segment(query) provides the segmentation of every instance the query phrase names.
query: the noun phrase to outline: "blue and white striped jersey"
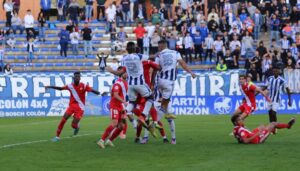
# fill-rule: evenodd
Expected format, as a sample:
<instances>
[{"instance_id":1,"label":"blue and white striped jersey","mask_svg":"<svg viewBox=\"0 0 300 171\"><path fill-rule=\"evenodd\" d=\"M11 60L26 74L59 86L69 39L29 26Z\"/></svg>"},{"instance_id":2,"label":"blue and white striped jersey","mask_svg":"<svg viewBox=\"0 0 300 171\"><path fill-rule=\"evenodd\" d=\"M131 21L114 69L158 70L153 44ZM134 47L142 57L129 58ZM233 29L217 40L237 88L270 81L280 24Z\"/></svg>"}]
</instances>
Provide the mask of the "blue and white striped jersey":
<instances>
[{"instance_id":1,"label":"blue and white striped jersey","mask_svg":"<svg viewBox=\"0 0 300 171\"><path fill-rule=\"evenodd\" d=\"M159 78L168 80L175 81L177 78L177 65L178 61L182 59L182 58L179 52L172 50L168 49L164 49L163 51L159 53L157 58L156 59L156 63L160 65L162 69L161 70L158 74Z\"/></svg>"},{"instance_id":2,"label":"blue and white striped jersey","mask_svg":"<svg viewBox=\"0 0 300 171\"><path fill-rule=\"evenodd\" d=\"M128 54L124 56L121 62L121 65L125 67L128 75L128 84L131 85L142 85L146 84L145 82L143 65L142 61L148 59L148 56L147 56L140 54Z\"/></svg>"},{"instance_id":3,"label":"blue and white striped jersey","mask_svg":"<svg viewBox=\"0 0 300 171\"><path fill-rule=\"evenodd\" d=\"M279 103L281 99L280 94L281 96L282 89L288 88L287 87L287 82L280 76L279 75L276 79L274 76L272 76L267 79L267 85L269 93L269 96L273 103L274 102Z\"/></svg>"}]
</instances>

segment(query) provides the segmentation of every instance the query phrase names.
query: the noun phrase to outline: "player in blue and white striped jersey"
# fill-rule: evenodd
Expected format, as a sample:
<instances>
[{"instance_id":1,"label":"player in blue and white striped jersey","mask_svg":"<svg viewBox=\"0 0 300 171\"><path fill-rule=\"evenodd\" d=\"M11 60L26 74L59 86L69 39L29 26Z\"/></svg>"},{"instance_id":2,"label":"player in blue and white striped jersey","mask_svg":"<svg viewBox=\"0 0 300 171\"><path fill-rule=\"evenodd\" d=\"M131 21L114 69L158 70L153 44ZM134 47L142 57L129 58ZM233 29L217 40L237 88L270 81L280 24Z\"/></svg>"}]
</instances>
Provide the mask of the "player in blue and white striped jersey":
<instances>
[{"instance_id":1,"label":"player in blue and white striped jersey","mask_svg":"<svg viewBox=\"0 0 300 171\"><path fill-rule=\"evenodd\" d=\"M148 60L149 57L144 55L138 54L136 52L136 46L134 42L128 42L127 45L126 49L128 53L128 54L124 56L121 62L124 67L124 69L120 71L115 71L108 67L107 70L108 71L116 75L119 75L125 73L123 72L127 72L128 76L128 93L129 103L126 108L126 111L131 113L136 103L137 97L138 94L143 97L147 100L144 109L142 113L146 116L148 116L151 106L152 108L153 102L153 98L151 90L147 84L146 84L144 75L143 62L144 60Z\"/></svg>"},{"instance_id":2,"label":"player in blue and white striped jersey","mask_svg":"<svg viewBox=\"0 0 300 171\"><path fill-rule=\"evenodd\" d=\"M269 121L272 122L277 122L277 116L276 116L278 108L280 107L281 95L282 90L285 89L288 95L288 105L290 106L292 105L291 100L291 95L290 90L287 85L287 83L284 78L279 75L280 73L280 69L278 66L274 66L273 70L273 74L275 75L269 77L267 80L267 87L269 95L270 98L272 102L270 103L268 103L267 108L269 111Z\"/></svg>"},{"instance_id":3,"label":"player in blue and white striped jersey","mask_svg":"<svg viewBox=\"0 0 300 171\"><path fill-rule=\"evenodd\" d=\"M175 116L173 115L168 114L169 112L167 111L169 102L173 92L174 86L174 84L177 78L177 64L179 63L184 70L189 73L190 73L193 78L197 77L196 76L189 68L182 58L179 52L172 50L168 49L167 46L167 42L166 40L162 40L158 42L159 46L159 52L155 62L161 66L161 70L158 74L157 89L158 87L158 89L162 95L162 100L160 112L164 113L166 118L175 118Z\"/></svg>"}]
</instances>

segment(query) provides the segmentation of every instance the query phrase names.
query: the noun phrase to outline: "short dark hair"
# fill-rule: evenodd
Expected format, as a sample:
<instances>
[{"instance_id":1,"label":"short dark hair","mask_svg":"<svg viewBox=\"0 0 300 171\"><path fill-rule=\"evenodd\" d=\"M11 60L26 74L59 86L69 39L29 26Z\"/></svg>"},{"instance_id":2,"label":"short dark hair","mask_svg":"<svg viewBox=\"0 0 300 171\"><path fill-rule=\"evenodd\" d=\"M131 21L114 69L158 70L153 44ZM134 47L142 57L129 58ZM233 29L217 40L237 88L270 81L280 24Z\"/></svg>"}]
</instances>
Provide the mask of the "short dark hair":
<instances>
[{"instance_id":1,"label":"short dark hair","mask_svg":"<svg viewBox=\"0 0 300 171\"><path fill-rule=\"evenodd\" d=\"M74 71L74 76L77 75L81 75L80 71L76 71L75 73Z\"/></svg>"},{"instance_id":2,"label":"short dark hair","mask_svg":"<svg viewBox=\"0 0 300 171\"><path fill-rule=\"evenodd\" d=\"M161 40L157 43L160 44L167 44L168 43L167 40L163 40L165 39Z\"/></svg>"},{"instance_id":3,"label":"short dark hair","mask_svg":"<svg viewBox=\"0 0 300 171\"><path fill-rule=\"evenodd\" d=\"M241 77L246 78L246 75L244 74L240 74L239 77L240 79Z\"/></svg>"},{"instance_id":4,"label":"short dark hair","mask_svg":"<svg viewBox=\"0 0 300 171\"><path fill-rule=\"evenodd\" d=\"M233 125L237 125L236 124L237 119L241 116L237 115L233 115L231 118L231 123L232 121Z\"/></svg>"},{"instance_id":5,"label":"short dark hair","mask_svg":"<svg viewBox=\"0 0 300 171\"><path fill-rule=\"evenodd\" d=\"M127 45L126 49L129 54L131 53L135 53L136 51L136 47L134 42L128 42Z\"/></svg>"}]
</instances>

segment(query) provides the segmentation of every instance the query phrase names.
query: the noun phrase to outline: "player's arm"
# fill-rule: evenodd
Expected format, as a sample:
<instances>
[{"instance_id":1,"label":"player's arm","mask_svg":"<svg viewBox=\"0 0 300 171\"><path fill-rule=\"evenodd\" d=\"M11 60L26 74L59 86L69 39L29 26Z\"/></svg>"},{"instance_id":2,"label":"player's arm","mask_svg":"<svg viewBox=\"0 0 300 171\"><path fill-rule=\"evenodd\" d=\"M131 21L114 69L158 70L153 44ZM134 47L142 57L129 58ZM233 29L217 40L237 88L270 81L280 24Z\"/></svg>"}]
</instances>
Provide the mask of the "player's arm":
<instances>
[{"instance_id":1,"label":"player's arm","mask_svg":"<svg viewBox=\"0 0 300 171\"><path fill-rule=\"evenodd\" d=\"M249 138L245 137L242 137L243 142L247 144L249 143L258 136L260 135L260 132L258 132L256 133L250 137Z\"/></svg>"},{"instance_id":2,"label":"player's arm","mask_svg":"<svg viewBox=\"0 0 300 171\"><path fill-rule=\"evenodd\" d=\"M100 92L96 90L92 89L91 89L90 93L91 92L97 95L100 95Z\"/></svg>"},{"instance_id":3,"label":"player's arm","mask_svg":"<svg viewBox=\"0 0 300 171\"><path fill-rule=\"evenodd\" d=\"M266 92L264 92L261 88L257 87L256 86L255 91L261 94L265 97L268 102L271 102L271 100L268 96Z\"/></svg>"},{"instance_id":4,"label":"player's arm","mask_svg":"<svg viewBox=\"0 0 300 171\"><path fill-rule=\"evenodd\" d=\"M152 69L157 70L161 70L161 66L158 64L154 62L149 60L148 63Z\"/></svg>"},{"instance_id":5,"label":"player's arm","mask_svg":"<svg viewBox=\"0 0 300 171\"><path fill-rule=\"evenodd\" d=\"M187 72L191 74L192 78L196 78L196 74L193 73L190 68L189 68L184 60L181 59L177 61L179 62L179 63L182 68Z\"/></svg>"},{"instance_id":6,"label":"player's arm","mask_svg":"<svg viewBox=\"0 0 300 171\"><path fill-rule=\"evenodd\" d=\"M48 89L53 89L61 91L66 89L65 88L65 87L49 86L45 86L46 91Z\"/></svg>"},{"instance_id":7,"label":"player's arm","mask_svg":"<svg viewBox=\"0 0 300 171\"><path fill-rule=\"evenodd\" d=\"M121 70L114 70L110 67L106 67L106 71L107 71L117 76L121 76L120 75L126 72L125 69Z\"/></svg>"},{"instance_id":8,"label":"player's arm","mask_svg":"<svg viewBox=\"0 0 300 171\"><path fill-rule=\"evenodd\" d=\"M126 105L128 103L121 97L120 97L118 92L113 92L113 94L112 94L114 98L121 102L122 103Z\"/></svg>"}]
</instances>

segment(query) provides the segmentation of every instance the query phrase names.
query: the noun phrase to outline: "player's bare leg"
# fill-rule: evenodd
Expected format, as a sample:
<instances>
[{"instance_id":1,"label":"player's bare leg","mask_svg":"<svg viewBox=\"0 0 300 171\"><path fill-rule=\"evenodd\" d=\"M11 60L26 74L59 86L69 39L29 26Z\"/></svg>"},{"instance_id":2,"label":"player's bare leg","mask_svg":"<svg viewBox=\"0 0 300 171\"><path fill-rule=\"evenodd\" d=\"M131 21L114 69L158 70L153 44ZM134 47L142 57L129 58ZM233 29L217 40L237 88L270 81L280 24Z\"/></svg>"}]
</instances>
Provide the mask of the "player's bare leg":
<instances>
[{"instance_id":1,"label":"player's bare leg","mask_svg":"<svg viewBox=\"0 0 300 171\"><path fill-rule=\"evenodd\" d=\"M161 106L161 110L160 108L161 112L163 112L166 119L176 119L176 116L173 114L168 113L168 108L170 100L171 99L162 99Z\"/></svg>"},{"instance_id":2,"label":"player's bare leg","mask_svg":"<svg viewBox=\"0 0 300 171\"><path fill-rule=\"evenodd\" d=\"M105 144L104 143L105 141L108 137L118 124L118 120L115 119L111 121L111 123L106 129L100 140L97 142L97 145L101 148L105 148Z\"/></svg>"},{"instance_id":3,"label":"player's bare leg","mask_svg":"<svg viewBox=\"0 0 300 171\"><path fill-rule=\"evenodd\" d=\"M73 130L74 128L73 136L76 136L78 133L80 128L79 127L79 123L80 119L76 118L73 118L72 125Z\"/></svg>"},{"instance_id":4,"label":"player's bare leg","mask_svg":"<svg viewBox=\"0 0 300 171\"><path fill-rule=\"evenodd\" d=\"M119 136L121 140L122 139L126 139L127 127L128 127L127 122L127 120L126 119L122 119L123 124L123 128L122 131Z\"/></svg>"},{"instance_id":5,"label":"player's bare leg","mask_svg":"<svg viewBox=\"0 0 300 171\"><path fill-rule=\"evenodd\" d=\"M62 131L65 124L71 115L70 115L66 113L65 113L60 122L57 129L56 133L56 137L55 137L51 140L54 142L56 142L60 140L60 135Z\"/></svg>"}]
</instances>

